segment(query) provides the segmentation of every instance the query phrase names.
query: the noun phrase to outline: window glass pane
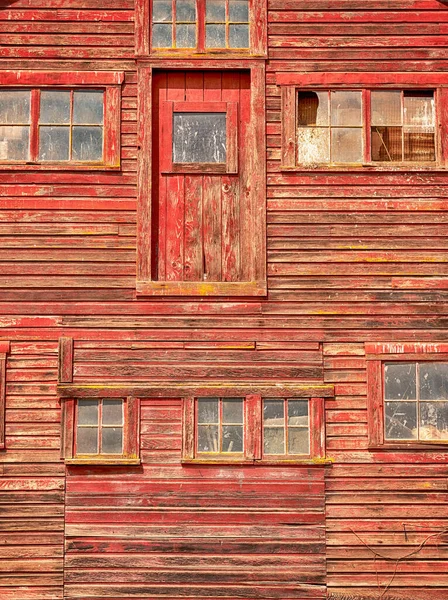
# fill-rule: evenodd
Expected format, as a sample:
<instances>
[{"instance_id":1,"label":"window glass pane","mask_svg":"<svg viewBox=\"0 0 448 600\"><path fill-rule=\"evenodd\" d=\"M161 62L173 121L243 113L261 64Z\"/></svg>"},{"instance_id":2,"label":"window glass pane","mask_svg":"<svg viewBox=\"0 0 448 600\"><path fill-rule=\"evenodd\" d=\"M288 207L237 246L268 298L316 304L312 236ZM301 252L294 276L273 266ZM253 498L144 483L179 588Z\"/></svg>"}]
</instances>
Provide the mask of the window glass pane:
<instances>
[{"instance_id":1,"label":"window glass pane","mask_svg":"<svg viewBox=\"0 0 448 600\"><path fill-rule=\"evenodd\" d=\"M198 425L198 452L219 452L219 440L218 425Z\"/></svg>"},{"instance_id":2,"label":"window glass pane","mask_svg":"<svg viewBox=\"0 0 448 600\"><path fill-rule=\"evenodd\" d=\"M284 400L264 400L263 405L263 421L265 427L284 427L285 422L284 411Z\"/></svg>"},{"instance_id":3,"label":"window glass pane","mask_svg":"<svg viewBox=\"0 0 448 600\"><path fill-rule=\"evenodd\" d=\"M384 368L385 399L401 400L416 399L416 367L415 363L387 363Z\"/></svg>"},{"instance_id":4,"label":"window glass pane","mask_svg":"<svg viewBox=\"0 0 448 600\"><path fill-rule=\"evenodd\" d=\"M225 25L206 25L206 48L226 48Z\"/></svg>"},{"instance_id":5,"label":"window glass pane","mask_svg":"<svg viewBox=\"0 0 448 600\"><path fill-rule=\"evenodd\" d=\"M235 23L248 23L249 21L248 0L229 0L229 21Z\"/></svg>"},{"instance_id":6,"label":"window glass pane","mask_svg":"<svg viewBox=\"0 0 448 600\"><path fill-rule=\"evenodd\" d=\"M288 454L309 454L309 430L301 428L289 428L288 433Z\"/></svg>"},{"instance_id":7,"label":"window glass pane","mask_svg":"<svg viewBox=\"0 0 448 600\"><path fill-rule=\"evenodd\" d=\"M263 434L263 440L264 454L269 455L285 455L285 433L284 428L265 428Z\"/></svg>"},{"instance_id":8,"label":"window glass pane","mask_svg":"<svg viewBox=\"0 0 448 600\"><path fill-rule=\"evenodd\" d=\"M226 113L174 113L173 118L173 163L225 163L226 159Z\"/></svg>"},{"instance_id":9,"label":"window glass pane","mask_svg":"<svg viewBox=\"0 0 448 600\"><path fill-rule=\"evenodd\" d=\"M371 153L373 161L383 161L385 162L402 161L402 127L387 127L375 126L371 128Z\"/></svg>"},{"instance_id":10,"label":"window glass pane","mask_svg":"<svg viewBox=\"0 0 448 600\"><path fill-rule=\"evenodd\" d=\"M98 427L77 427L76 454L97 454L99 450L98 447Z\"/></svg>"},{"instance_id":11,"label":"window glass pane","mask_svg":"<svg viewBox=\"0 0 448 600\"><path fill-rule=\"evenodd\" d=\"M302 164L313 164L326 163L330 162L330 132L329 128L315 128L309 127L307 128L299 128L298 133L298 162Z\"/></svg>"},{"instance_id":12,"label":"window glass pane","mask_svg":"<svg viewBox=\"0 0 448 600\"><path fill-rule=\"evenodd\" d=\"M420 402L420 440L448 440L448 402Z\"/></svg>"},{"instance_id":13,"label":"window glass pane","mask_svg":"<svg viewBox=\"0 0 448 600\"><path fill-rule=\"evenodd\" d=\"M371 125L395 125L402 126L401 96L401 92L398 90L394 90L390 91L371 91Z\"/></svg>"},{"instance_id":14,"label":"window glass pane","mask_svg":"<svg viewBox=\"0 0 448 600\"><path fill-rule=\"evenodd\" d=\"M70 123L70 92L66 91L42 91L40 95L40 115L39 122L46 124L55 124Z\"/></svg>"},{"instance_id":15,"label":"window glass pane","mask_svg":"<svg viewBox=\"0 0 448 600\"><path fill-rule=\"evenodd\" d=\"M358 126L362 125L362 94L358 91L337 91L335 92L331 92L331 124L334 126Z\"/></svg>"},{"instance_id":16,"label":"window glass pane","mask_svg":"<svg viewBox=\"0 0 448 600\"><path fill-rule=\"evenodd\" d=\"M73 123L78 124L103 124L103 91L95 90L74 91L73 108Z\"/></svg>"},{"instance_id":17,"label":"window glass pane","mask_svg":"<svg viewBox=\"0 0 448 600\"><path fill-rule=\"evenodd\" d=\"M189 25L181 24L176 26L176 48L192 48L196 46L196 25Z\"/></svg>"},{"instance_id":18,"label":"window glass pane","mask_svg":"<svg viewBox=\"0 0 448 600\"><path fill-rule=\"evenodd\" d=\"M83 425L98 425L98 400L78 400L78 424Z\"/></svg>"},{"instance_id":19,"label":"window glass pane","mask_svg":"<svg viewBox=\"0 0 448 600\"><path fill-rule=\"evenodd\" d=\"M154 24L152 28L152 46L158 48L169 48L173 46L172 37L172 28L171 24Z\"/></svg>"},{"instance_id":20,"label":"window glass pane","mask_svg":"<svg viewBox=\"0 0 448 600\"><path fill-rule=\"evenodd\" d=\"M225 0L207 0L206 7L206 22L219 23L223 23L226 21L225 6Z\"/></svg>"},{"instance_id":21,"label":"window glass pane","mask_svg":"<svg viewBox=\"0 0 448 600\"><path fill-rule=\"evenodd\" d=\"M448 400L448 363L420 363L419 366L420 398L423 400Z\"/></svg>"},{"instance_id":22,"label":"window glass pane","mask_svg":"<svg viewBox=\"0 0 448 600\"><path fill-rule=\"evenodd\" d=\"M0 92L0 124L26 124L30 122L30 90L6 90Z\"/></svg>"},{"instance_id":23,"label":"window glass pane","mask_svg":"<svg viewBox=\"0 0 448 600\"><path fill-rule=\"evenodd\" d=\"M363 149L362 128L333 128L331 131L331 156L332 162L341 163L359 163L363 162Z\"/></svg>"},{"instance_id":24,"label":"window glass pane","mask_svg":"<svg viewBox=\"0 0 448 600\"><path fill-rule=\"evenodd\" d=\"M50 161L69 160L69 149L70 127L57 127L41 126L39 129L39 159L43 161Z\"/></svg>"},{"instance_id":25,"label":"window glass pane","mask_svg":"<svg viewBox=\"0 0 448 600\"><path fill-rule=\"evenodd\" d=\"M222 429L222 452L226 453L235 452L243 452L243 427L236 425L224 425Z\"/></svg>"},{"instance_id":26,"label":"window glass pane","mask_svg":"<svg viewBox=\"0 0 448 600\"><path fill-rule=\"evenodd\" d=\"M102 429L102 445L101 452L104 454L123 454L123 429L119 427L107 427Z\"/></svg>"},{"instance_id":27,"label":"window glass pane","mask_svg":"<svg viewBox=\"0 0 448 600\"><path fill-rule=\"evenodd\" d=\"M417 439L417 402L389 401L385 401L385 438L391 440Z\"/></svg>"},{"instance_id":28,"label":"window glass pane","mask_svg":"<svg viewBox=\"0 0 448 600\"><path fill-rule=\"evenodd\" d=\"M219 398L204 398L202 399L198 399L198 423L219 424Z\"/></svg>"},{"instance_id":29,"label":"window glass pane","mask_svg":"<svg viewBox=\"0 0 448 600\"><path fill-rule=\"evenodd\" d=\"M195 0L176 0L176 22L189 22L194 23L196 20L196 11Z\"/></svg>"},{"instance_id":30,"label":"window glass pane","mask_svg":"<svg viewBox=\"0 0 448 600\"><path fill-rule=\"evenodd\" d=\"M0 126L0 160L29 160L29 126Z\"/></svg>"},{"instance_id":31,"label":"window glass pane","mask_svg":"<svg viewBox=\"0 0 448 600\"><path fill-rule=\"evenodd\" d=\"M308 400L288 400L288 425L293 426L308 427Z\"/></svg>"},{"instance_id":32,"label":"window glass pane","mask_svg":"<svg viewBox=\"0 0 448 600\"><path fill-rule=\"evenodd\" d=\"M432 92L420 91L404 91L403 105L404 107L404 125L412 129L415 128L428 132L434 132L434 100Z\"/></svg>"},{"instance_id":33,"label":"window glass pane","mask_svg":"<svg viewBox=\"0 0 448 600\"><path fill-rule=\"evenodd\" d=\"M103 153L103 131L102 127L73 127L72 136L72 159L80 161L98 161L102 159Z\"/></svg>"},{"instance_id":34,"label":"window glass pane","mask_svg":"<svg viewBox=\"0 0 448 600\"><path fill-rule=\"evenodd\" d=\"M318 126L327 126L329 123L328 96L328 92L320 92L307 91L298 93L298 125L301 126L311 127Z\"/></svg>"},{"instance_id":35,"label":"window glass pane","mask_svg":"<svg viewBox=\"0 0 448 600\"><path fill-rule=\"evenodd\" d=\"M242 24L235 25L229 24L229 47L234 48L249 48L249 26Z\"/></svg>"},{"instance_id":36,"label":"window glass pane","mask_svg":"<svg viewBox=\"0 0 448 600\"><path fill-rule=\"evenodd\" d=\"M222 399L222 419L223 423L236 424L243 424L243 400L238 398L234 399Z\"/></svg>"},{"instance_id":37,"label":"window glass pane","mask_svg":"<svg viewBox=\"0 0 448 600\"><path fill-rule=\"evenodd\" d=\"M172 2L169 0L153 0L152 9L152 18L153 22L172 22Z\"/></svg>"},{"instance_id":38,"label":"window glass pane","mask_svg":"<svg viewBox=\"0 0 448 600\"><path fill-rule=\"evenodd\" d=\"M105 399L102 403L102 423L106 425L123 425L123 401L119 400Z\"/></svg>"},{"instance_id":39,"label":"window glass pane","mask_svg":"<svg viewBox=\"0 0 448 600\"><path fill-rule=\"evenodd\" d=\"M404 160L411 161L435 161L435 135L432 133L424 133L410 132L412 133L404 132Z\"/></svg>"}]
</instances>

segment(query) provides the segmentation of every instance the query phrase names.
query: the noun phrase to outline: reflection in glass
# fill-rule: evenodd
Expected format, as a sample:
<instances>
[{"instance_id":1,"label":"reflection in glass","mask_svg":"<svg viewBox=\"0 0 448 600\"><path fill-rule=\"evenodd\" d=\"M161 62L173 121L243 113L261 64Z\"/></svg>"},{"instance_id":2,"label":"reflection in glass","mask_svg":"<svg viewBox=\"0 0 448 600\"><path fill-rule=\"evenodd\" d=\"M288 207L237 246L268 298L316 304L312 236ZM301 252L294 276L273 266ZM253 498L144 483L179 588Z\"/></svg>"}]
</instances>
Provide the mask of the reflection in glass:
<instances>
[{"instance_id":1,"label":"reflection in glass","mask_svg":"<svg viewBox=\"0 0 448 600\"><path fill-rule=\"evenodd\" d=\"M71 93L68 91L41 91L40 98L40 113L39 122L42 124L66 124L70 123L70 103Z\"/></svg>"},{"instance_id":2,"label":"reflection in glass","mask_svg":"<svg viewBox=\"0 0 448 600\"><path fill-rule=\"evenodd\" d=\"M69 160L70 142L70 127L62 126L41 126L39 129L39 159L43 161L65 161Z\"/></svg>"},{"instance_id":3,"label":"reflection in glass","mask_svg":"<svg viewBox=\"0 0 448 600\"><path fill-rule=\"evenodd\" d=\"M331 93L331 122L332 126L344 127L353 126L362 126L362 93L358 91L335 91Z\"/></svg>"},{"instance_id":4,"label":"reflection in glass","mask_svg":"<svg viewBox=\"0 0 448 600\"><path fill-rule=\"evenodd\" d=\"M425 400L448 400L448 363L428 363L419 363L419 369L420 399Z\"/></svg>"},{"instance_id":5,"label":"reflection in glass","mask_svg":"<svg viewBox=\"0 0 448 600\"><path fill-rule=\"evenodd\" d=\"M229 24L229 48L248 48L249 44L249 28L248 24Z\"/></svg>"},{"instance_id":6,"label":"reflection in glass","mask_svg":"<svg viewBox=\"0 0 448 600\"><path fill-rule=\"evenodd\" d=\"M226 159L226 113L174 113L173 118L173 163L225 163Z\"/></svg>"},{"instance_id":7,"label":"reflection in glass","mask_svg":"<svg viewBox=\"0 0 448 600\"><path fill-rule=\"evenodd\" d=\"M73 93L73 123L86 125L103 124L103 107L104 103L103 98L104 94L102 91L94 90L80 90Z\"/></svg>"},{"instance_id":8,"label":"reflection in glass","mask_svg":"<svg viewBox=\"0 0 448 600\"><path fill-rule=\"evenodd\" d=\"M225 48L225 25L207 24L206 27L206 48Z\"/></svg>"},{"instance_id":9,"label":"reflection in glass","mask_svg":"<svg viewBox=\"0 0 448 600\"><path fill-rule=\"evenodd\" d=\"M386 363L384 369L385 395L385 399L403 400L416 399L416 363Z\"/></svg>"},{"instance_id":10,"label":"reflection in glass","mask_svg":"<svg viewBox=\"0 0 448 600\"><path fill-rule=\"evenodd\" d=\"M219 398L203 398L198 400L198 423L219 424Z\"/></svg>"},{"instance_id":11,"label":"reflection in glass","mask_svg":"<svg viewBox=\"0 0 448 600\"><path fill-rule=\"evenodd\" d=\"M154 24L152 27L152 43L153 47L158 48L167 48L172 47L173 42L172 35L172 24Z\"/></svg>"},{"instance_id":12,"label":"reflection in glass","mask_svg":"<svg viewBox=\"0 0 448 600\"><path fill-rule=\"evenodd\" d=\"M389 440L408 440L417 439L418 435L417 426L417 402L393 401L385 401L385 437Z\"/></svg>"},{"instance_id":13,"label":"reflection in glass","mask_svg":"<svg viewBox=\"0 0 448 600\"><path fill-rule=\"evenodd\" d=\"M102 427L102 454L123 454L123 431L122 427Z\"/></svg>"},{"instance_id":14,"label":"reflection in glass","mask_svg":"<svg viewBox=\"0 0 448 600\"><path fill-rule=\"evenodd\" d=\"M98 454L99 450L98 445L98 427L84 427L77 429L77 436L76 451L78 455L89 454Z\"/></svg>"},{"instance_id":15,"label":"reflection in glass","mask_svg":"<svg viewBox=\"0 0 448 600\"><path fill-rule=\"evenodd\" d=\"M331 129L331 137L332 159L334 163L361 163L363 160L363 145L362 128L351 128L335 127Z\"/></svg>"},{"instance_id":16,"label":"reflection in glass","mask_svg":"<svg viewBox=\"0 0 448 600\"><path fill-rule=\"evenodd\" d=\"M99 404L97 400L78 400L78 425L98 425L99 411Z\"/></svg>"},{"instance_id":17,"label":"reflection in glass","mask_svg":"<svg viewBox=\"0 0 448 600\"><path fill-rule=\"evenodd\" d=\"M0 93L0 125L11 124L30 124L30 102L31 92L28 90L2 90Z\"/></svg>"},{"instance_id":18,"label":"reflection in glass","mask_svg":"<svg viewBox=\"0 0 448 600\"><path fill-rule=\"evenodd\" d=\"M123 400L104 399L102 403L102 425L123 425Z\"/></svg>"},{"instance_id":19,"label":"reflection in glass","mask_svg":"<svg viewBox=\"0 0 448 600\"><path fill-rule=\"evenodd\" d=\"M29 126L14 126L9 125L5 126L0 126L0 160L17 160L22 161L29 160Z\"/></svg>"},{"instance_id":20,"label":"reflection in glass","mask_svg":"<svg viewBox=\"0 0 448 600\"><path fill-rule=\"evenodd\" d=\"M176 24L176 48L194 48L196 45L196 26L188 24Z\"/></svg>"},{"instance_id":21,"label":"reflection in glass","mask_svg":"<svg viewBox=\"0 0 448 600\"><path fill-rule=\"evenodd\" d=\"M425 401L420 403L420 439L425 440L439 440L448 441L448 402L429 402Z\"/></svg>"},{"instance_id":22,"label":"reflection in glass","mask_svg":"<svg viewBox=\"0 0 448 600\"><path fill-rule=\"evenodd\" d=\"M72 158L76 161L98 161L102 160L103 154L103 129L100 127L83 127L75 126L72 131Z\"/></svg>"}]
</instances>

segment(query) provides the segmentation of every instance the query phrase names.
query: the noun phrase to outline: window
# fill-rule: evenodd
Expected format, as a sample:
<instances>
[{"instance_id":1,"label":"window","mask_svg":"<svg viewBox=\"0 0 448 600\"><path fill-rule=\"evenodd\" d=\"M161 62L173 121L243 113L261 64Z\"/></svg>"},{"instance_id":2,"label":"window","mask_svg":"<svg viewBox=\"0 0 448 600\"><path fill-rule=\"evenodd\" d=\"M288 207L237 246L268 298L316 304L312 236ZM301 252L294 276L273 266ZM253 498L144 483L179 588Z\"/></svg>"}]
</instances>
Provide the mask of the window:
<instances>
[{"instance_id":1,"label":"window","mask_svg":"<svg viewBox=\"0 0 448 600\"><path fill-rule=\"evenodd\" d=\"M151 53L158 54L191 55L199 57L204 54L247 55L265 56L267 44L267 9L265 0L201 0L137 0L136 38L137 54L142 55Z\"/></svg>"},{"instance_id":2,"label":"window","mask_svg":"<svg viewBox=\"0 0 448 600\"><path fill-rule=\"evenodd\" d=\"M6 359L10 349L10 344L6 341L0 341L0 449L5 448L5 407L6 395Z\"/></svg>"},{"instance_id":3,"label":"window","mask_svg":"<svg viewBox=\"0 0 448 600\"><path fill-rule=\"evenodd\" d=\"M322 398L303 399L299 398L261 398L258 394L244 397L201 397L184 399L184 441L183 456L184 460L217 461L223 462L242 461L300 461L324 457L324 411Z\"/></svg>"},{"instance_id":4,"label":"window","mask_svg":"<svg viewBox=\"0 0 448 600\"><path fill-rule=\"evenodd\" d=\"M139 187L137 293L142 296L261 296L266 294L266 226L264 98L264 67L258 64L246 70L221 70L218 60L215 68L204 70L158 70L146 67L140 67L139 142ZM147 106L151 98L151 128L148 122Z\"/></svg>"},{"instance_id":5,"label":"window","mask_svg":"<svg viewBox=\"0 0 448 600\"><path fill-rule=\"evenodd\" d=\"M429 89L384 89L372 90L368 89L334 90L306 89L291 86L282 88L282 168L291 168L300 166L309 167L332 165L410 166L414 164L424 164L430 167L442 163L442 149L437 133L437 112L436 108L437 90Z\"/></svg>"},{"instance_id":6,"label":"window","mask_svg":"<svg viewBox=\"0 0 448 600\"><path fill-rule=\"evenodd\" d=\"M127 464L138 462L138 401L133 398L122 399L112 398L90 399L86 398L76 400L64 399L63 455L67 462L78 464L102 463Z\"/></svg>"},{"instance_id":7,"label":"window","mask_svg":"<svg viewBox=\"0 0 448 600\"><path fill-rule=\"evenodd\" d=\"M119 166L120 152L119 140L120 130L120 89L118 85L100 86L94 85L99 78L88 73L77 73L72 76L66 73L64 87L60 83L61 76L49 74L47 78L41 74L29 72L23 77L9 77L17 86L0 89L0 168L32 166L43 168L110 167ZM113 77L109 74L103 74L103 81L121 81L122 77ZM24 87L28 81L30 87ZM77 81L81 83L75 87Z\"/></svg>"},{"instance_id":8,"label":"window","mask_svg":"<svg viewBox=\"0 0 448 600\"><path fill-rule=\"evenodd\" d=\"M368 365L369 430L371 446L386 445L392 447L444 443L448 443L448 355L441 351L444 345L411 345L402 345L403 351L396 345L383 345L379 350L378 345L366 346Z\"/></svg>"}]
</instances>

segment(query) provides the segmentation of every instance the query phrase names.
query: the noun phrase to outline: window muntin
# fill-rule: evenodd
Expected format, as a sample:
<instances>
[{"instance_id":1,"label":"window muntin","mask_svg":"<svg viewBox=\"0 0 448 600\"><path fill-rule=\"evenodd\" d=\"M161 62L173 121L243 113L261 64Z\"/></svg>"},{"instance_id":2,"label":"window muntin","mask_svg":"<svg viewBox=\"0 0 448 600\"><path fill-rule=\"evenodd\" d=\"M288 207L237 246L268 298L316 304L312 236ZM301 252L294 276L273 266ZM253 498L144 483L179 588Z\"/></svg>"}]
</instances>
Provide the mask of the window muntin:
<instances>
[{"instance_id":1,"label":"window muntin","mask_svg":"<svg viewBox=\"0 0 448 600\"><path fill-rule=\"evenodd\" d=\"M436 160L435 133L435 104L433 91L404 91L393 90L389 91L371 91L371 155L372 161L389 162L430 162Z\"/></svg>"},{"instance_id":2,"label":"window muntin","mask_svg":"<svg viewBox=\"0 0 448 600\"><path fill-rule=\"evenodd\" d=\"M242 454L244 450L244 398L227 398L205 397L197 399L196 429L197 447L197 453L230 454Z\"/></svg>"},{"instance_id":3,"label":"window muntin","mask_svg":"<svg viewBox=\"0 0 448 600\"><path fill-rule=\"evenodd\" d=\"M280 455L308 455L310 451L309 406L309 400L287 399L263 399L263 453L266 457Z\"/></svg>"},{"instance_id":4,"label":"window muntin","mask_svg":"<svg viewBox=\"0 0 448 600\"><path fill-rule=\"evenodd\" d=\"M388 362L384 363L384 425L386 441L448 441L448 363L436 362L415 362L411 363Z\"/></svg>"},{"instance_id":5,"label":"window muntin","mask_svg":"<svg viewBox=\"0 0 448 600\"><path fill-rule=\"evenodd\" d=\"M249 0L152 0L152 49L193 49L200 52L221 49L249 49Z\"/></svg>"},{"instance_id":6,"label":"window muntin","mask_svg":"<svg viewBox=\"0 0 448 600\"><path fill-rule=\"evenodd\" d=\"M55 162L72 163L100 163L104 161L104 90L82 89L71 90L51 89L0 90L0 161L26 161L46 164Z\"/></svg>"},{"instance_id":7,"label":"window muntin","mask_svg":"<svg viewBox=\"0 0 448 600\"><path fill-rule=\"evenodd\" d=\"M123 401L119 399L85 399L77 401L76 414L75 456L102 455L123 455L124 428L124 420Z\"/></svg>"},{"instance_id":8,"label":"window muntin","mask_svg":"<svg viewBox=\"0 0 448 600\"><path fill-rule=\"evenodd\" d=\"M172 163L185 164L226 163L227 139L227 117L226 113L184 112L173 112L173 124Z\"/></svg>"},{"instance_id":9,"label":"window muntin","mask_svg":"<svg viewBox=\"0 0 448 600\"><path fill-rule=\"evenodd\" d=\"M284 89L282 162L284 167L330 165L376 165L385 164L408 165L412 163L434 165L439 158L436 122L435 90L309 90L290 87Z\"/></svg>"}]
</instances>

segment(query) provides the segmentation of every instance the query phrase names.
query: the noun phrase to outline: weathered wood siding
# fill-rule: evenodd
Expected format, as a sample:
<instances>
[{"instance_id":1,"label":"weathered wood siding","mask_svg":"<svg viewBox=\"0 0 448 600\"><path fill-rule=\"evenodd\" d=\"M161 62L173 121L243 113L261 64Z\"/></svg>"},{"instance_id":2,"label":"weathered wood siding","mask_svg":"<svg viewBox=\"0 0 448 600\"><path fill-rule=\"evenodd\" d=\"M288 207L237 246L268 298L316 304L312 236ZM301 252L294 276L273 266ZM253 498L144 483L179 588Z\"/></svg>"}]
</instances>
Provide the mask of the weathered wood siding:
<instances>
[{"instance_id":1,"label":"weathered wood siding","mask_svg":"<svg viewBox=\"0 0 448 600\"><path fill-rule=\"evenodd\" d=\"M271 0L269 8L269 60L267 64L268 238L268 299L135 301L135 254L137 133L136 110L137 82L133 35L134 3L130 0L6 0L0 3L1 70L114 70L126 72L122 99L121 172L0 172L0 339L12 341L7 361L6 450L0 452L0 597L4 600L60 600L63 596L64 527L66 598L216 597L322 599L326 590L378 595L378 583L405 600L445 600L448 594L446 536L431 538L410 562L377 560L368 546L395 559L415 550L428 536L446 526L446 452L368 452L364 341L448 341L447 175L444 171L340 170L285 173L280 170L280 89L275 83L278 72L422 72L447 71L448 5L438 0L378 0L371 9L358 0ZM75 382L148 382L157 374L168 382L194 376L222 380L245 378L335 383L335 398L327 401L327 454L335 460L326 481L327 577L324 562L323 467L180 466L180 401L142 401L142 468L69 467L67 474L59 458L60 409L56 393L58 338L64 335L75 338Z\"/></svg>"}]
</instances>

